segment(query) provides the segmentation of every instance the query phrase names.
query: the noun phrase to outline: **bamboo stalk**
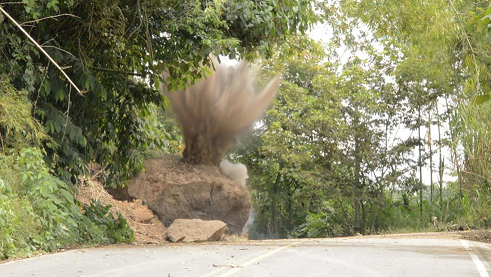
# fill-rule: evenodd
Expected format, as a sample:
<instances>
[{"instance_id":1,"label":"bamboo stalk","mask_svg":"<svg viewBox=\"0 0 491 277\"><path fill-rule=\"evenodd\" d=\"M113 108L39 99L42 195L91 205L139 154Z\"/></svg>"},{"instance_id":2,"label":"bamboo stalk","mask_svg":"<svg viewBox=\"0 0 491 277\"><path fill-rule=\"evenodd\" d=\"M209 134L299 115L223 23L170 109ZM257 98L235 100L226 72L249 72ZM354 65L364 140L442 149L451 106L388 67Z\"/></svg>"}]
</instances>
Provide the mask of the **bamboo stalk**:
<instances>
[{"instance_id":1,"label":"bamboo stalk","mask_svg":"<svg viewBox=\"0 0 491 277\"><path fill-rule=\"evenodd\" d=\"M54 64L56 68L58 68L61 73L66 77L68 81L73 87L80 95L83 95L83 93L75 84L66 73L53 59L40 45L36 42L24 28L2 8L1 4L0 7L0 11L25 35L26 35L31 42L48 58L48 60Z\"/></svg>"}]
</instances>

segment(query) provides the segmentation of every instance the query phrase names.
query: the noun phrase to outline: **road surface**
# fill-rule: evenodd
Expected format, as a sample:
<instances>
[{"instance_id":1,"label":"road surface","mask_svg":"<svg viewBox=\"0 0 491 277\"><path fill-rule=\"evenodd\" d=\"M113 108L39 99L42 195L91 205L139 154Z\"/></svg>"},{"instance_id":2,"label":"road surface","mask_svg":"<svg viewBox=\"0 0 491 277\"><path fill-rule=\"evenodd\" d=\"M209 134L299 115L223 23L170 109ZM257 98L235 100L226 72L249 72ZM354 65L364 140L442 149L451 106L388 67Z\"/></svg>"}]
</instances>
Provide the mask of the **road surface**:
<instances>
[{"instance_id":1,"label":"road surface","mask_svg":"<svg viewBox=\"0 0 491 277\"><path fill-rule=\"evenodd\" d=\"M0 276L83 276L87 277L110 276L210 277L279 276L299 276L368 277L431 276L460 277L464 276L489 277L491 254L491 247L486 244L462 240L455 236L414 236L398 235L400 236L364 237L326 239L254 241L235 243L191 244L170 244L162 246L116 246L75 250L6 263L0 265Z\"/></svg>"}]
</instances>

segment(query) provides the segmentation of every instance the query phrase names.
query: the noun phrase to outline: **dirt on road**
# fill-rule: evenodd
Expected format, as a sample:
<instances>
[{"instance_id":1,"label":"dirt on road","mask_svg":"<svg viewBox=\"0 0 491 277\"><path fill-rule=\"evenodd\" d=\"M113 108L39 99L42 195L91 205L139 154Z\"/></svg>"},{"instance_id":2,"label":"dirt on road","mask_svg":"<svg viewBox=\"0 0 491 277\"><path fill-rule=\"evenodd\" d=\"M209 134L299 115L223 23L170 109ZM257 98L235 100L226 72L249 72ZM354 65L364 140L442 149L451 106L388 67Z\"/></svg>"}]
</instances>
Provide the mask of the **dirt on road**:
<instances>
[{"instance_id":1,"label":"dirt on road","mask_svg":"<svg viewBox=\"0 0 491 277\"><path fill-rule=\"evenodd\" d=\"M226 223L231 234L240 234L249 217L251 206L250 196L245 186L241 185L221 172L218 166L208 165L194 165L183 163L181 155L163 155L145 161L145 171L138 174L127 182L128 198L122 200L140 198L168 228L176 219L188 219L219 220Z\"/></svg>"},{"instance_id":2,"label":"dirt on road","mask_svg":"<svg viewBox=\"0 0 491 277\"><path fill-rule=\"evenodd\" d=\"M470 231L462 233L462 237L465 239L470 240L482 242L491 244L491 230L473 230L475 231Z\"/></svg>"},{"instance_id":3,"label":"dirt on road","mask_svg":"<svg viewBox=\"0 0 491 277\"><path fill-rule=\"evenodd\" d=\"M149 210L147 206L143 205L142 201L137 199L132 201L120 201L113 198L113 196L106 191L101 183L97 181L90 181L84 186L79 188L79 193L78 200L84 204L90 204L91 199L98 200L105 205L112 205L111 211L114 213L120 212L135 232L135 241L140 244L155 244L166 243L167 235L167 229L153 213ZM441 238L443 237L457 239L463 239L487 243L491 244L491 230L472 230L474 231L451 232L417 233L395 234L387 234L371 236L385 238L389 237L398 238Z\"/></svg>"}]
</instances>

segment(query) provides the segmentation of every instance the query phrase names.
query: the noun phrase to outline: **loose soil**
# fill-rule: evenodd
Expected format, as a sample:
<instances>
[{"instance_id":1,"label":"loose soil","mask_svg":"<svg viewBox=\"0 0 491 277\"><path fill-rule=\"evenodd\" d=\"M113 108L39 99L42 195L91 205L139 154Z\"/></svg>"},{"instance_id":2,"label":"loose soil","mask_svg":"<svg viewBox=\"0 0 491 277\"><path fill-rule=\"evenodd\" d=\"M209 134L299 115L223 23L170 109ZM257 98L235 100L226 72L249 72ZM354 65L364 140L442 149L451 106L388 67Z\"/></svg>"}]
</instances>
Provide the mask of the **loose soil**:
<instances>
[{"instance_id":1,"label":"loose soil","mask_svg":"<svg viewBox=\"0 0 491 277\"><path fill-rule=\"evenodd\" d=\"M120 201L115 199L106 191L101 183L95 180L91 180L78 188L79 195L78 193L77 199L82 203L87 205L91 203L91 200L99 201L104 205L111 205L111 210L114 214L119 213L126 219L130 226L134 230L135 238L135 242L139 244L158 244L166 242L167 234L167 229L153 213L143 204L141 200L136 199L132 201Z\"/></svg>"},{"instance_id":2,"label":"loose soil","mask_svg":"<svg viewBox=\"0 0 491 277\"><path fill-rule=\"evenodd\" d=\"M476 230L472 231L469 231L462 234L462 236L464 239L476 241L486 243L490 243L491 245L491 230Z\"/></svg>"}]
</instances>

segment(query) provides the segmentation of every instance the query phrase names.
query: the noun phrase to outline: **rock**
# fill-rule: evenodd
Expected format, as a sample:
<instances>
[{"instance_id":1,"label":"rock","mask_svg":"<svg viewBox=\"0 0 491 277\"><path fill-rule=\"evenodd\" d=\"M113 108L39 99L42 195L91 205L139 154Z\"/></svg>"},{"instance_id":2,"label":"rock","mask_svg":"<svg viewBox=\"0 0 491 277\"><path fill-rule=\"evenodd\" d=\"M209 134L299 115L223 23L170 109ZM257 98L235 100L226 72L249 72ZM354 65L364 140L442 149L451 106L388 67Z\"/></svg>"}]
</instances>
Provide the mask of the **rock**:
<instances>
[{"instance_id":1,"label":"rock","mask_svg":"<svg viewBox=\"0 0 491 277\"><path fill-rule=\"evenodd\" d=\"M232 234L240 234L248 219L251 206L250 196L245 188L230 178L222 174L217 166L191 165L183 163L180 156L165 155L159 158L150 159L145 162L146 170L129 181L127 185L127 190L129 197L140 199L156 214L164 225L168 226L177 219L193 219L197 218L205 220L220 220L226 223Z\"/></svg>"},{"instance_id":2,"label":"rock","mask_svg":"<svg viewBox=\"0 0 491 277\"><path fill-rule=\"evenodd\" d=\"M228 229L227 224L223 222L218 220L204 221L200 219L177 219L169 226L167 235L170 240L174 242L182 242L180 241L188 242L211 241L219 241L224 235L228 234Z\"/></svg>"}]
</instances>

